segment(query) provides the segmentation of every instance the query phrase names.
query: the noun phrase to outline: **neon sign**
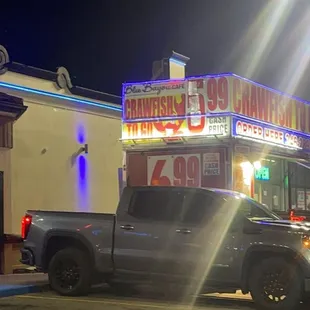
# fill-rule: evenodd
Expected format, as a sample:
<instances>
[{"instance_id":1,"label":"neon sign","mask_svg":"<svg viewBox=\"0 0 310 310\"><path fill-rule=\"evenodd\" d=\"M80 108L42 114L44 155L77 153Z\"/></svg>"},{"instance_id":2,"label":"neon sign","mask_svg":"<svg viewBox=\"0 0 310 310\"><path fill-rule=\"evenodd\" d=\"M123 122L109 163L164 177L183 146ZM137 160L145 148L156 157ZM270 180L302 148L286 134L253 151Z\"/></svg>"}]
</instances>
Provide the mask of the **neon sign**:
<instances>
[{"instance_id":1,"label":"neon sign","mask_svg":"<svg viewBox=\"0 0 310 310\"><path fill-rule=\"evenodd\" d=\"M287 129L279 128L276 126L269 125L252 121L247 119L237 118L233 118L233 122L232 135L235 137L239 137L251 140L262 143L266 143L285 147L298 150L299 149L309 149L309 145L310 137Z\"/></svg>"},{"instance_id":2,"label":"neon sign","mask_svg":"<svg viewBox=\"0 0 310 310\"><path fill-rule=\"evenodd\" d=\"M259 169L255 169L255 173L254 175L256 180L269 181L270 179L270 171L269 167L262 167Z\"/></svg>"}]
</instances>

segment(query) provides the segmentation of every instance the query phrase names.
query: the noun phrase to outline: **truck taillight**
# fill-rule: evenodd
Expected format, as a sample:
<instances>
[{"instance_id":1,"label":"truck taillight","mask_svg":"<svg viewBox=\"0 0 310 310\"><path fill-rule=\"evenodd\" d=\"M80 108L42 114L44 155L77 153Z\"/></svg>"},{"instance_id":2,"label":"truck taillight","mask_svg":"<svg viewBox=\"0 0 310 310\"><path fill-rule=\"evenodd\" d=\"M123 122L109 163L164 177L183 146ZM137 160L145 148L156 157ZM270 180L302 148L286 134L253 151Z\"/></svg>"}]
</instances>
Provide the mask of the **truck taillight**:
<instances>
[{"instance_id":1,"label":"truck taillight","mask_svg":"<svg viewBox=\"0 0 310 310\"><path fill-rule=\"evenodd\" d=\"M22 218L21 227L21 233L22 239L26 239L29 232L30 227L32 222L32 216L28 215L27 215Z\"/></svg>"}]
</instances>

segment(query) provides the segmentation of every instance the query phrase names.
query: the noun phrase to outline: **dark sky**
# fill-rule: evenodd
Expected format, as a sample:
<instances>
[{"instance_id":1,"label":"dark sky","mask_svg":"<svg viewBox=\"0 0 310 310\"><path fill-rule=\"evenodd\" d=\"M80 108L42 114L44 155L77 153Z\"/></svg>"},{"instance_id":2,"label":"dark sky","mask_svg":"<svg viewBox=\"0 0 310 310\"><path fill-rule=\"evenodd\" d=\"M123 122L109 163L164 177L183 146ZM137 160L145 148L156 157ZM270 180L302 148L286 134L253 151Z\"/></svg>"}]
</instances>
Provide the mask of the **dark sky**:
<instances>
[{"instance_id":1,"label":"dark sky","mask_svg":"<svg viewBox=\"0 0 310 310\"><path fill-rule=\"evenodd\" d=\"M69 70L74 84L115 94L121 94L121 84L126 81L148 80L151 76L152 62L170 54L174 50L191 58L187 68L187 75L223 72L233 72L285 91L292 82L299 85L294 93L310 100L310 91L308 85L310 80L307 59L310 55L309 22L300 22L309 16L310 0L287 0L295 4L293 8L286 8L287 19L281 21L277 32L271 31L275 19L273 14L281 10L281 6L286 0L137 0L39 1L18 1L10 0L1 2L0 43L8 49L11 60L53 71L59 66L64 66ZM308 34L309 44L300 45ZM300 54L293 57L298 49ZM298 55L303 55L302 61Z\"/></svg>"}]
</instances>

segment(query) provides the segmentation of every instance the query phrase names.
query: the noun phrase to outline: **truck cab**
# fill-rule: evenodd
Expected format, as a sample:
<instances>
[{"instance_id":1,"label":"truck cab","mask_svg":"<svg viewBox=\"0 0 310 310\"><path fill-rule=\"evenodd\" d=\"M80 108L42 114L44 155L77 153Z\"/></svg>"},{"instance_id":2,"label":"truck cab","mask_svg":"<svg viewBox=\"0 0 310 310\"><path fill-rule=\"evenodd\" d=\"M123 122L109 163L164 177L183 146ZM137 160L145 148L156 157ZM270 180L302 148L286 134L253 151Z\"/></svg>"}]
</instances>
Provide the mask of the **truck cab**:
<instances>
[{"instance_id":1,"label":"truck cab","mask_svg":"<svg viewBox=\"0 0 310 310\"><path fill-rule=\"evenodd\" d=\"M123 192L116 214L105 214L35 211L28 211L24 220L23 235L25 239L22 251L22 262L37 266L41 270L48 273L51 286L57 292L64 295L79 295L87 293L92 283L99 278L113 286L121 284L131 286L146 284L158 286L177 284L181 294L208 292L233 292L239 289L245 294L250 292L255 302L263 309L290 309L306 298L310 288L310 223L296 223L282 219L262 205L240 193L225 190L178 187L146 187L127 187Z\"/></svg>"}]
</instances>

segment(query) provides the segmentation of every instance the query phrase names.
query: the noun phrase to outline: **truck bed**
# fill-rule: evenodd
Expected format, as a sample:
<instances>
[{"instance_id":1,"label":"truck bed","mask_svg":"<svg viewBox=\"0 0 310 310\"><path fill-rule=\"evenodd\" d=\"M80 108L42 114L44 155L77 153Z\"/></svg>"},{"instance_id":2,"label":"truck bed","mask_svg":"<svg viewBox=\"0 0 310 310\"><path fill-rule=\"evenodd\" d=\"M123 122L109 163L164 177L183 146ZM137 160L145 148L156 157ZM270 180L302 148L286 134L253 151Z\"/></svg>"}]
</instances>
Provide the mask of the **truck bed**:
<instances>
[{"instance_id":1,"label":"truck bed","mask_svg":"<svg viewBox=\"0 0 310 310\"><path fill-rule=\"evenodd\" d=\"M116 215L112 214L98 213L74 212L58 211L50 211L28 210L25 216L32 216L31 227L24 243L25 247L30 249L36 258L36 265L41 266L42 264L41 259L50 238L61 237L59 238L73 237L78 239L95 251L94 256L97 264L99 260L107 262L103 265L110 269L112 262L113 240Z\"/></svg>"},{"instance_id":2,"label":"truck bed","mask_svg":"<svg viewBox=\"0 0 310 310\"><path fill-rule=\"evenodd\" d=\"M83 217L92 218L97 217L95 218L107 219L111 219L111 217L115 217L115 214L105 213L82 212L62 211L55 211L31 210L27 210L26 214L50 216L58 216L60 215L64 217L77 218L83 216Z\"/></svg>"}]
</instances>

